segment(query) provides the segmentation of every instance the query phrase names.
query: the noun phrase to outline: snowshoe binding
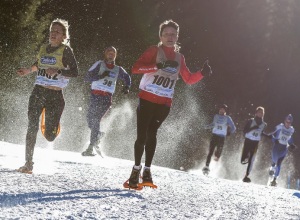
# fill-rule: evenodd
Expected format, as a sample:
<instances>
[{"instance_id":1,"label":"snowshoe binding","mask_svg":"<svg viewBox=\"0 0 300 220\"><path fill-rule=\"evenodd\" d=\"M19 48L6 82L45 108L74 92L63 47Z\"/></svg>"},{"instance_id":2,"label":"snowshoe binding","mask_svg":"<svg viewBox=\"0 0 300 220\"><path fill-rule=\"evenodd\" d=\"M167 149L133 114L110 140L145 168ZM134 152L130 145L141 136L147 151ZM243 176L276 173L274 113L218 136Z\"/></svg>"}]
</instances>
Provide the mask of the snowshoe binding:
<instances>
[{"instance_id":1,"label":"snowshoe binding","mask_svg":"<svg viewBox=\"0 0 300 220\"><path fill-rule=\"evenodd\" d=\"M26 162L24 166L22 166L18 169L15 171L23 173L32 174L33 166L34 163L29 161L27 162Z\"/></svg>"}]
</instances>

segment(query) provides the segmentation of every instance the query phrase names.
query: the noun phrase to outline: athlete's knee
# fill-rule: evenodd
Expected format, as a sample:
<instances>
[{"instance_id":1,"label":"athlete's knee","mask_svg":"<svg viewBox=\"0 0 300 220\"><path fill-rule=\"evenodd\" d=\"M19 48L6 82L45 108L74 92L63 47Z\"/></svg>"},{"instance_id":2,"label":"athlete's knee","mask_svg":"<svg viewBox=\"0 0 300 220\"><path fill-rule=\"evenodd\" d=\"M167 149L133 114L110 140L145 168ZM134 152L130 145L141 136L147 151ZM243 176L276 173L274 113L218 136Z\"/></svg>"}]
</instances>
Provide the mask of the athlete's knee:
<instances>
[{"instance_id":1,"label":"athlete's knee","mask_svg":"<svg viewBox=\"0 0 300 220\"><path fill-rule=\"evenodd\" d=\"M221 148L218 148L215 152L215 156L219 158L221 157L222 152L223 148L219 147Z\"/></svg>"},{"instance_id":2,"label":"athlete's knee","mask_svg":"<svg viewBox=\"0 0 300 220\"><path fill-rule=\"evenodd\" d=\"M141 145L145 146L143 145L145 145L148 134L147 134L144 132L138 132L137 139L136 140L136 144Z\"/></svg>"},{"instance_id":3,"label":"athlete's knee","mask_svg":"<svg viewBox=\"0 0 300 220\"><path fill-rule=\"evenodd\" d=\"M156 138L158 129L152 128L153 129L150 128L147 133L148 138Z\"/></svg>"},{"instance_id":4,"label":"athlete's knee","mask_svg":"<svg viewBox=\"0 0 300 220\"><path fill-rule=\"evenodd\" d=\"M279 159L278 160L276 164L278 168L279 167L280 167L284 159L284 157Z\"/></svg>"},{"instance_id":5,"label":"athlete's knee","mask_svg":"<svg viewBox=\"0 0 300 220\"><path fill-rule=\"evenodd\" d=\"M146 141L145 139L140 139L138 138L135 143L134 147L135 149L139 149L144 148Z\"/></svg>"}]
</instances>

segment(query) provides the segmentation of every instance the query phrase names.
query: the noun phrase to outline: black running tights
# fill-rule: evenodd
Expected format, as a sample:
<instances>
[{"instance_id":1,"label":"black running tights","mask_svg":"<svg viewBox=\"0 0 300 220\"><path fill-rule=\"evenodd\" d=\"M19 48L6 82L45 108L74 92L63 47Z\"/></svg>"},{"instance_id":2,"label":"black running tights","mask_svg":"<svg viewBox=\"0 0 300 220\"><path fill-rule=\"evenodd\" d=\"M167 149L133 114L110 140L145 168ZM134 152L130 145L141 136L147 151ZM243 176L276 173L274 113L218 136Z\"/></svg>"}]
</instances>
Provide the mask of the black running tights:
<instances>
[{"instance_id":1,"label":"black running tights","mask_svg":"<svg viewBox=\"0 0 300 220\"><path fill-rule=\"evenodd\" d=\"M64 98L61 90L56 90L48 89L38 85L36 85L33 90L29 100L28 113L28 126L26 138L26 152L25 157L26 161L32 161L34 149L36 143L37 133L39 129L39 119L42 112L45 107L45 123L46 127L44 137L49 141L53 141L56 137L59 124L60 120L65 104Z\"/></svg>"},{"instance_id":2,"label":"black running tights","mask_svg":"<svg viewBox=\"0 0 300 220\"><path fill-rule=\"evenodd\" d=\"M153 159L156 147L157 141L156 137L158 128L159 128L168 115L170 111L170 107L168 106L154 103L141 99L140 98L139 103L137 110L137 139L134 146L135 165L138 166L141 164L141 159L145 149L145 166L150 167Z\"/></svg>"}]
</instances>

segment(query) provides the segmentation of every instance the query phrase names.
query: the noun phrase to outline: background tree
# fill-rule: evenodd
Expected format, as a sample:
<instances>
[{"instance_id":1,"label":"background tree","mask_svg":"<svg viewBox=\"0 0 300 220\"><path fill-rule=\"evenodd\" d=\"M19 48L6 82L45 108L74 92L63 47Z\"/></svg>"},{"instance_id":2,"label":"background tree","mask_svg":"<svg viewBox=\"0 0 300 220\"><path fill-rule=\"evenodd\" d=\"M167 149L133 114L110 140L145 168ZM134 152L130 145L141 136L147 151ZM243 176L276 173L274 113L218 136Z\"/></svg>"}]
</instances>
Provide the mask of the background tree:
<instances>
[{"instance_id":1,"label":"background tree","mask_svg":"<svg viewBox=\"0 0 300 220\"><path fill-rule=\"evenodd\" d=\"M42 15L38 14L38 9L46 0L16 1L5 0L1 2L0 13L1 24L1 39L0 56L1 60L0 89L0 103L2 103L0 107L0 125L1 123L0 131L2 134L2 139L8 138L9 140L12 134L14 140L18 141L24 138L21 134L16 136L14 131L19 131L21 113L27 112L27 105L28 99L24 97L24 94L29 94L32 89L35 75L31 75L23 78L17 76L16 69L20 67L29 67L35 62L37 51L39 47L47 38L48 31L51 20L51 14L47 13ZM22 117L21 122L24 121Z\"/></svg>"}]
</instances>

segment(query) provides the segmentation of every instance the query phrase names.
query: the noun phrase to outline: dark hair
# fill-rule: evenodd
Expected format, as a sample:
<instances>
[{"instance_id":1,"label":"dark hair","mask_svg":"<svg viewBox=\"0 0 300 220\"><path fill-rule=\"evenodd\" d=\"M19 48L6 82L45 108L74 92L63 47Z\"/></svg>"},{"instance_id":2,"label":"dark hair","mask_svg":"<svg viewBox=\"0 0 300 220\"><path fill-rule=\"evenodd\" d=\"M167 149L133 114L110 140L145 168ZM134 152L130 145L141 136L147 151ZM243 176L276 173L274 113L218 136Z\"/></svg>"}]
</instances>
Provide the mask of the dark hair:
<instances>
[{"instance_id":1,"label":"dark hair","mask_svg":"<svg viewBox=\"0 0 300 220\"><path fill-rule=\"evenodd\" d=\"M161 38L163 30L167 27L171 27L175 29L177 32L178 34L179 32L179 25L175 22L172 20L168 20L164 21L164 22L160 24L159 29L159 35Z\"/></svg>"},{"instance_id":2,"label":"dark hair","mask_svg":"<svg viewBox=\"0 0 300 220\"><path fill-rule=\"evenodd\" d=\"M115 51L113 52L117 54L117 52L116 48L112 46L108 46L104 51L104 55L105 54L109 51Z\"/></svg>"},{"instance_id":3,"label":"dark hair","mask_svg":"<svg viewBox=\"0 0 300 220\"><path fill-rule=\"evenodd\" d=\"M109 51L113 51L115 53L115 57L113 61L111 61L109 62L114 64L115 63L116 55L117 57L117 52L116 48L112 46L109 46L105 48L103 55L103 60L108 61L106 57L106 55Z\"/></svg>"},{"instance_id":4,"label":"dark hair","mask_svg":"<svg viewBox=\"0 0 300 220\"><path fill-rule=\"evenodd\" d=\"M160 24L159 29L159 37L163 36L162 35L163 30L167 27L171 27L175 29L177 32L178 35L179 33L179 25L177 23L170 19L171 20L167 20ZM175 51L178 52L179 52L180 47L176 42L175 47ZM162 45L162 42L159 42L158 46Z\"/></svg>"},{"instance_id":5,"label":"dark hair","mask_svg":"<svg viewBox=\"0 0 300 220\"><path fill-rule=\"evenodd\" d=\"M217 109L221 109L221 108L225 109L226 112L228 110L228 106L225 104L221 104L217 107L220 107Z\"/></svg>"}]
</instances>

